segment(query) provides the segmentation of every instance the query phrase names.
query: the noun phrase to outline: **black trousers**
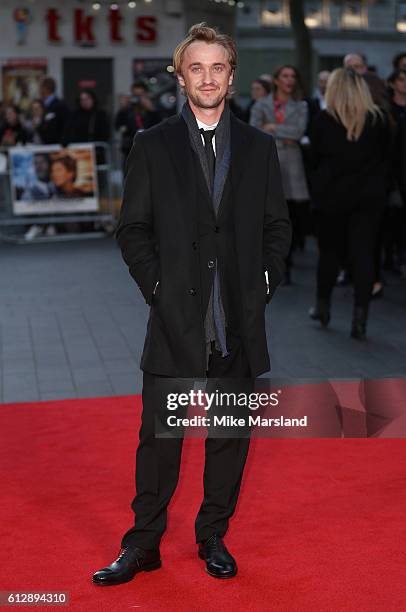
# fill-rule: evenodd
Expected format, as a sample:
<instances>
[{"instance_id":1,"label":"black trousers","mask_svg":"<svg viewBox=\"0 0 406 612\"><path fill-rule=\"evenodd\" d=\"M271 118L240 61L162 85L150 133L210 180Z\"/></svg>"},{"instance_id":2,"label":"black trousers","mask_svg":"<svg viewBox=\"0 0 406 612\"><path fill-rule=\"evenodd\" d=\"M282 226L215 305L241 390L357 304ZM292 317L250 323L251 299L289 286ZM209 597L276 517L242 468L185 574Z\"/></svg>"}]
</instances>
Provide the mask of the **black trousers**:
<instances>
[{"instance_id":1,"label":"black trousers","mask_svg":"<svg viewBox=\"0 0 406 612\"><path fill-rule=\"evenodd\" d=\"M142 421L136 458L136 494L131 505L135 515L134 526L125 533L121 541L122 546L138 546L145 549L158 549L167 523L167 508L178 482L183 442L183 438L163 438L155 435L155 417L157 408L165 403L170 379L150 374L145 372L143 382L143 404ZM231 438L215 437L208 435L205 441L205 462L203 479L204 489L204 497L196 517L195 526L196 543L208 538L214 533L224 536L228 528L229 521L235 510L249 447L250 437ZM248 361L239 338L228 336L226 342L231 355L224 358L214 349L208 364L206 392L213 391L220 379L230 381L239 380L238 385L241 390L241 381L246 392L251 392L254 388L254 380L251 376ZM193 388L193 381L184 381L185 387Z\"/></svg>"},{"instance_id":2,"label":"black trousers","mask_svg":"<svg viewBox=\"0 0 406 612\"><path fill-rule=\"evenodd\" d=\"M383 208L371 202L370 210L355 210L349 213L341 214L329 214L318 212L317 217L317 234L319 250L319 257L317 269L317 297L329 302L335 284L341 261L347 256L349 270L352 275L354 290L354 302L356 306L368 307L375 275L374 264L374 251L379 223L382 217Z\"/></svg>"}]
</instances>

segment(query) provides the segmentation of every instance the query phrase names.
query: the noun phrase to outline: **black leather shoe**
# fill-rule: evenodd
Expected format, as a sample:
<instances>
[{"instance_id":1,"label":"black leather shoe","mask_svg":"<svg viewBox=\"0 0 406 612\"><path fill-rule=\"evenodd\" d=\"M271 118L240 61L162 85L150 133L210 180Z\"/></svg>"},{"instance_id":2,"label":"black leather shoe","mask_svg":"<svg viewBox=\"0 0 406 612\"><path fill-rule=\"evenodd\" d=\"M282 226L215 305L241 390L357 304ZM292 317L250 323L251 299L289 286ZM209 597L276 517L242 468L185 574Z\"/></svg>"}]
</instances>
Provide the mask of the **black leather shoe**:
<instances>
[{"instance_id":1,"label":"black leather shoe","mask_svg":"<svg viewBox=\"0 0 406 612\"><path fill-rule=\"evenodd\" d=\"M200 558L206 561L206 570L208 574L217 578L230 578L236 575L237 571L237 566L233 557L231 556L223 542L222 538L216 534L215 534L203 542L199 543L199 547L198 554Z\"/></svg>"},{"instance_id":2,"label":"black leather shoe","mask_svg":"<svg viewBox=\"0 0 406 612\"><path fill-rule=\"evenodd\" d=\"M93 583L106 586L119 584L127 582L133 579L136 574L142 571L152 571L161 567L160 551L152 550L146 550L136 547L126 547L121 549L118 558L108 566L97 571L93 576Z\"/></svg>"}]
</instances>

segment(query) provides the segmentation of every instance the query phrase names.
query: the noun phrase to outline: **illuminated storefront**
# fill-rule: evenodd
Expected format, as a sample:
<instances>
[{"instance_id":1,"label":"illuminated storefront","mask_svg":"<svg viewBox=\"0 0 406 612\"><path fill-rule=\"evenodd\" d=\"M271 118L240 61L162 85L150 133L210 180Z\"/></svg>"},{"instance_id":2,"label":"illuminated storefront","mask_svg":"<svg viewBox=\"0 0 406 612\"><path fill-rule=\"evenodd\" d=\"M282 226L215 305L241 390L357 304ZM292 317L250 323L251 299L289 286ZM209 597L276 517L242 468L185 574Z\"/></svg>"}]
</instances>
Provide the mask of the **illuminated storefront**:
<instances>
[{"instance_id":1,"label":"illuminated storefront","mask_svg":"<svg viewBox=\"0 0 406 612\"><path fill-rule=\"evenodd\" d=\"M0 88L0 99L19 103L23 108L37 93L38 78L44 73L56 78L59 93L70 103L74 103L79 90L85 88L94 89L106 109L111 112L117 107L118 96L129 93L131 83L142 74L155 84L158 72L167 72L166 77L171 77L171 55L174 47L185 33L185 21L180 0L160 0L119 2L59 1L36 0L18 5L15 1L3 0L0 9L0 61L2 70Z\"/></svg>"}]
</instances>

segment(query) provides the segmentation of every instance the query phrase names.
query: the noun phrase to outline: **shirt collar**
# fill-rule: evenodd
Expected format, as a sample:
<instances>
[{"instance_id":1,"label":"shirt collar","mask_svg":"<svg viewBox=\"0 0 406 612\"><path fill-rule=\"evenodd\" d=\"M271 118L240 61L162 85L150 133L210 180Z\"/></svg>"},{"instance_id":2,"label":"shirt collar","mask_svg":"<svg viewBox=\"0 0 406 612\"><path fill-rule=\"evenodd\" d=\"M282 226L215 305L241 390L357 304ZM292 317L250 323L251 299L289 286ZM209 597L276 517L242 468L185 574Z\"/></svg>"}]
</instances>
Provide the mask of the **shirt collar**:
<instances>
[{"instance_id":1,"label":"shirt collar","mask_svg":"<svg viewBox=\"0 0 406 612\"><path fill-rule=\"evenodd\" d=\"M326 108L326 104L325 97L321 94L320 90L317 90L316 95L316 97L319 101L320 106L323 110L324 109Z\"/></svg>"},{"instance_id":2,"label":"shirt collar","mask_svg":"<svg viewBox=\"0 0 406 612\"><path fill-rule=\"evenodd\" d=\"M208 130L217 128L218 122L214 123L216 124L208 125L202 122L196 117L196 120L199 130L201 129Z\"/></svg>"}]
</instances>

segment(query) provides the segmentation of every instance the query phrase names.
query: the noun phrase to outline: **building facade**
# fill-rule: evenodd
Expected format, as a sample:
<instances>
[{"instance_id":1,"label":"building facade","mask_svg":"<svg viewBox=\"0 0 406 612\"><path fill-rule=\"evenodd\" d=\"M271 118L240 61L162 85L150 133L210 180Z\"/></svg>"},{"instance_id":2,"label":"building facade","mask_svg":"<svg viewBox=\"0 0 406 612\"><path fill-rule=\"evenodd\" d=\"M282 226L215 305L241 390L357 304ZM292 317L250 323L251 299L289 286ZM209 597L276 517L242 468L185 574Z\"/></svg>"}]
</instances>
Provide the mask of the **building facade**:
<instances>
[{"instance_id":1,"label":"building facade","mask_svg":"<svg viewBox=\"0 0 406 612\"><path fill-rule=\"evenodd\" d=\"M66 0L59 2L36 0L19 4L11 0L2 0L0 7L0 60L2 72L0 87L0 98L9 101L18 84L18 75L46 73L56 79L58 86L58 93L66 98L69 103L73 103L80 89L87 88L94 89L106 109L110 111L116 108L119 95L129 93L131 83L144 71L154 84L154 74L159 71L171 70L171 59L173 48L185 33L185 20L181 2L177 0L157 0L137 2L97 2ZM31 79L28 86L35 87L35 79Z\"/></svg>"},{"instance_id":2,"label":"building facade","mask_svg":"<svg viewBox=\"0 0 406 612\"><path fill-rule=\"evenodd\" d=\"M106 110L113 114L117 107L120 94L128 94L132 82L142 76L163 95L169 93L163 103L173 104L174 81L171 60L173 49L192 23L204 21L238 37L239 65L236 82L237 91L244 97L249 95L251 80L260 74L272 72L278 64L295 62L294 44L289 19L289 0L65 0L59 3L48 0L2 0L0 7L0 99L19 103L22 96L35 93L22 91L22 75L33 75L28 81L34 89L40 74L47 73L56 79L59 92L72 106L79 91L85 87L95 89ZM320 69L331 69L340 64L345 54L356 51L365 55L368 65L374 66L382 77L390 73L393 55L406 50L406 0L313 0L305 2L306 22L312 33L314 53L314 75Z\"/></svg>"},{"instance_id":3,"label":"building facade","mask_svg":"<svg viewBox=\"0 0 406 612\"><path fill-rule=\"evenodd\" d=\"M364 55L369 66L373 66L383 78L391 72L393 56L402 51L406 52L406 1L390 0L316 0L305 2L306 25L311 29L314 52L314 72L323 69L331 69L341 64L343 58L347 53L356 52ZM290 25L288 0L247 0L238 3L237 26L240 67L238 78L238 89L243 95L248 93L250 80L260 74L272 72L277 65L295 61L294 45Z\"/></svg>"},{"instance_id":4,"label":"building facade","mask_svg":"<svg viewBox=\"0 0 406 612\"><path fill-rule=\"evenodd\" d=\"M2 0L0 4L0 62L2 74L0 80L0 99L20 103L24 80L32 90L38 87L38 75L45 73L55 78L58 84L58 92L73 106L79 91L85 87L94 89L106 110L112 113L117 109L119 96L129 93L132 82L141 78L163 95L167 93L165 104L173 103L174 77L171 64L173 50L192 23L203 21L217 25L221 30L234 34L236 11L227 3L217 3L207 0L67 0L60 1L45 0ZM34 97L35 91L29 91L26 96Z\"/></svg>"}]
</instances>

